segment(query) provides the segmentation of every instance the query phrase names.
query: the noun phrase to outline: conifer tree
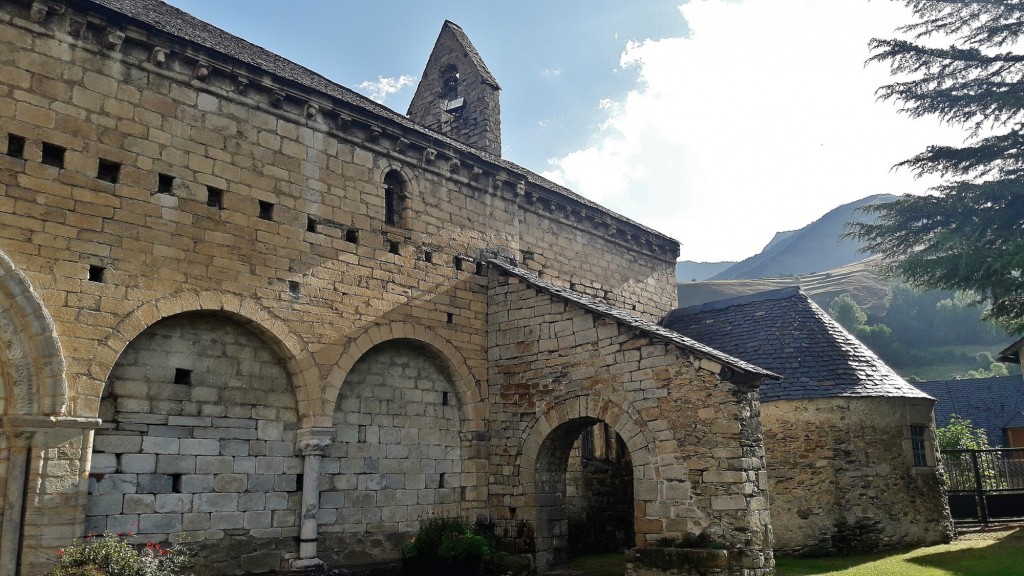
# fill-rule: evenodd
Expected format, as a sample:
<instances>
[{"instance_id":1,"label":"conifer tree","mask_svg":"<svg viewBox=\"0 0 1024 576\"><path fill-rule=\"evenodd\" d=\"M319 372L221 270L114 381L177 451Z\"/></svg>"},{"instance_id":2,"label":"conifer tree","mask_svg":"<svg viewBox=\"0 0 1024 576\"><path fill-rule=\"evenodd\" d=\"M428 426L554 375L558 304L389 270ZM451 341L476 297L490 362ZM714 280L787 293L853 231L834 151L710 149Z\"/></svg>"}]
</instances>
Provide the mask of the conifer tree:
<instances>
[{"instance_id":1,"label":"conifer tree","mask_svg":"<svg viewBox=\"0 0 1024 576\"><path fill-rule=\"evenodd\" d=\"M877 215L875 223L851 223L848 234L866 242L866 250L882 255L885 270L919 287L972 291L993 304L987 314L1014 332L1024 331L1024 52L1016 45L1024 33L1024 0L901 0L913 11L916 21L898 29L901 39L872 39L869 63L887 63L896 81L878 88L878 97L899 103L901 111L915 118L927 116L965 128L967 136L962 146L934 146L896 165L919 175L938 174L944 181L925 196L903 196L891 203L866 208Z\"/></svg>"}]
</instances>

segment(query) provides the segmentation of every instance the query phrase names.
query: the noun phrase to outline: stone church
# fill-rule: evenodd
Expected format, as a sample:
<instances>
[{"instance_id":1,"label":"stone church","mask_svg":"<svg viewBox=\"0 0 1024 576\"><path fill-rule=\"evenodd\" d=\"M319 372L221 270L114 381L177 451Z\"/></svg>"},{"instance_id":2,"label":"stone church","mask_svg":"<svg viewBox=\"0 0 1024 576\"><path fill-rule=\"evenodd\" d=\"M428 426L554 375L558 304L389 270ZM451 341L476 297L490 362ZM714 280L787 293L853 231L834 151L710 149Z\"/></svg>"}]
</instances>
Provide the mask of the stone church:
<instances>
[{"instance_id":1,"label":"stone church","mask_svg":"<svg viewBox=\"0 0 1024 576\"><path fill-rule=\"evenodd\" d=\"M138 542L185 542L203 558L202 574L242 574L319 567L359 567L394 561L424 517L456 516L491 527L506 550L529 554L541 571L588 547L644 545L703 532L726 546L728 575L765 576L775 571L759 388L780 376L659 324L676 305L676 242L501 158L499 85L460 26L445 21L406 116L398 114L336 83L156 0L7 0L0 3L0 493L0 576L36 576L52 567L59 548L88 533L131 532ZM935 454L919 475L935 477Z\"/></svg>"},{"instance_id":2,"label":"stone church","mask_svg":"<svg viewBox=\"0 0 1024 576\"><path fill-rule=\"evenodd\" d=\"M540 569L561 561L579 535L571 518L626 512L615 537L635 544L706 531L728 545L731 574L771 574L773 562L757 389L769 372L656 325L675 304L674 268L678 243L501 158L499 85L460 27L445 22L407 115L398 114L297 65L156 0L10 0L0 3L0 451L2 510L0 576L32 576L49 570L60 547L88 533L131 532L142 542L187 542L203 557L203 573L233 573L391 562L425 516L451 514L492 524L498 537L533 555ZM593 451L594 430L623 468L625 490L569 485L587 475L567 465L570 452ZM612 507L587 512L591 487Z\"/></svg>"}]
</instances>

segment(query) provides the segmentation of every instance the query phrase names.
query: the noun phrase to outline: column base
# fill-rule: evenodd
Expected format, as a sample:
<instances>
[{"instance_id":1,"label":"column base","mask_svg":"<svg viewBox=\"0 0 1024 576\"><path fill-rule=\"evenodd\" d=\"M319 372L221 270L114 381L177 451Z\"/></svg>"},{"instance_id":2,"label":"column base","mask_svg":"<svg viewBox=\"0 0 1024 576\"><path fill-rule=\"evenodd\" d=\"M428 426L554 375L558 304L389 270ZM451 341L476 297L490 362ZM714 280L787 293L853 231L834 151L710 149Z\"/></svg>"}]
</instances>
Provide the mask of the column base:
<instances>
[{"instance_id":1,"label":"column base","mask_svg":"<svg viewBox=\"0 0 1024 576\"><path fill-rule=\"evenodd\" d=\"M317 558L306 558L302 559L295 559L290 561L290 568L293 570L309 570L323 568L325 567L325 563Z\"/></svg>"}]
</instances>

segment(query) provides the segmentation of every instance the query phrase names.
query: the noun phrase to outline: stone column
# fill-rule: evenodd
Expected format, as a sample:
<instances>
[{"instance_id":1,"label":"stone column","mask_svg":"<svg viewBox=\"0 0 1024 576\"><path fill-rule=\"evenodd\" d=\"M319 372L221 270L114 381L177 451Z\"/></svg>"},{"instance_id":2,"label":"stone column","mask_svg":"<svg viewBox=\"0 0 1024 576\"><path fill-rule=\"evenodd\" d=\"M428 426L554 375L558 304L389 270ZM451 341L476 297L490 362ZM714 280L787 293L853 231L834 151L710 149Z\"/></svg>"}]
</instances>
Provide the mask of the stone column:
<instances>
[{"instance_id":1,"label":"stone column","mask_svg":"<svg viewBox=\"0 0 1024 576\"><path fill-rule=\"evenodd\" d=\"M9 453L6 472L7 481L2 526L2 535L0 535L0 576L16 576L18 568L17 562L21 540L24 498L28 458L31 444L31 434L8 433Z\"/></svg>"},{"instance_id":2,"label":"stone column","mask_svg":"<svg viewBox=\"0 0 1024 576\"><path fill-rule=\"evenodd\" d=\"M296 451L304 457L303 474L299 558L291 562L291 569L306 569L318 567L324 563L317 558L317 545L318 527L317 518L319 507L319 487L320 461L324 448L330 444L334 430L329 428L306 428L297 431Z\"/></svg>"}]
</instances>

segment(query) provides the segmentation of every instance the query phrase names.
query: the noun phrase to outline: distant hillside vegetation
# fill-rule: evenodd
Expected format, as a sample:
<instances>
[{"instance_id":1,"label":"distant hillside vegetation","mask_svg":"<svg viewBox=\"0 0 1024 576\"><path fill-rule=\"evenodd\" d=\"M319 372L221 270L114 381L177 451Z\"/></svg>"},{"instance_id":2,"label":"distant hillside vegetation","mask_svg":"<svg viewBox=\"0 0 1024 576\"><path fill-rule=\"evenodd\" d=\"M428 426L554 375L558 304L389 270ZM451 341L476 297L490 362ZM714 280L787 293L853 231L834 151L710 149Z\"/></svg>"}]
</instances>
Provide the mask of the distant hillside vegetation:
<instances>
[{"instance_id":1,"label":"distant hillside vegetation","mask_svg":"<svg viewBox=\"0 0 1024 576\"><path fill-rule=\"evenodd\" d=\"M697 262L688 260L676 262L676 282L692 282L706 280L719 273L736 264L736 262Z\"/></svg>"},{"instance_id":2,"label":"distant hillside vegetation","mask_svg":"<svg viewBox=\"0 0 1024 576\"><path fill-rule=\"evenodd\" d=\"M870 196L835 208L814 222L798 230L778 233L760 253L744 260L711 277L711 280L725 280L771 278L812 274L842 267L862 260L865 256L858 251L862 245L859 241L847 238L840 239L847 222L870 220L873 216L857 212L858 208L868 204L893 201L897 196L884 194Z\"/></svg>"},{"instance_id":3,"label":"distant hillside vegetation","mask_svg":"<svg viewBox=\"0 0 1024 576\"><path fill-rule=\"evenodd\" d=\"M867 313L880 314L884 313L891 283L881 278L875 270L876 257L863 260L819 273L778 278L723 280L677 283L679 306L683 307L790 286L798 286L821 307L827 310L832 300L847 292Z\"/></svg>"}]
</instances>

